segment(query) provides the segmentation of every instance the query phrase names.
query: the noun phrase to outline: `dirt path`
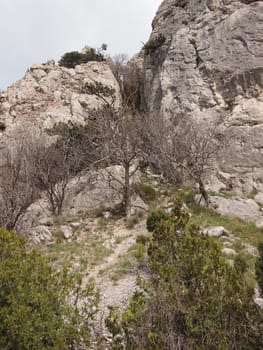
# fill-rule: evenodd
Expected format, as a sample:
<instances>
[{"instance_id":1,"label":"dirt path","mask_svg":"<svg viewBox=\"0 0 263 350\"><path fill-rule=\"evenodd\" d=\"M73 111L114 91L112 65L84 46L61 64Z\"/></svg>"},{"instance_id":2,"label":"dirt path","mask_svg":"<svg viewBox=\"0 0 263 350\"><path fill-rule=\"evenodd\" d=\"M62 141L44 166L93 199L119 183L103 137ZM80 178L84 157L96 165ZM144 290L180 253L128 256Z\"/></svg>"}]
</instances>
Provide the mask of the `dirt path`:
<instances>
[{"instance_id":1,"label":"dirt path","mask_svg":"<svg viewBox=\"0 0 263 350\"><path fill-rule=\"evenodd\" d=\"M90 268L83 280L84 285L88 280L90 278L95 278L98 283L102 278L99 274L100 270L106 270L116 263L117 263L121 256L125 255L128 251L131 246L136 242L136 237L138 234L142 234L147 232L145 225L145 219L137 225L132 229L126 228L124 223L119 224L114 226L112 234L112 239L117 237L121 239L121 243L116 243L113 253L109 256L107 258L104 262L95 266L90 270ZM108 278L104 276L103 279Z\"/></svg>"},{"instance_id":2,"label":"dirt path","mask_svg":"<svg viewBox=\"0 0 263 350\"><path fill-rule=\"evenodd\" d=\"M95 278L96 284L100 291L100 303L98 316L97 318L98 324L101 334L108 335L104 324L104 320L109 311L107 306L117 306L122 310L127 306L136 288L136 275L133 273L128 273L117 281L118 282L112 280L110 274L112 271L111 267L113 267L118 262L121 257L128 253L129 249L136 241L136 236L139 234L145 234L147 231L145 225L145 219L132 229L127 229L124 224L114 226L112 234L112 238L121 237L121 242L116 245L112 254L102 263L94 267L83 279L83 284L85 285L91 277ZM106 271L101 276L100 272L101 270Z\"/></svg>"},{"instance_id":3,"label":"dirt path","mask_svg":"<svg viewBox=\"0 0 263 350\"><path fill-rule=\"evenodd\" d=\"M114 265L119 260L120 256L125 255L128 251L131 246L136 242L136 237L134 236L127 236L127 238L124 238L122 242L118 244L114 250L114 252L109 256L105 262L94 267L90 272L88 276L88 278L93 278L98 279L99 277L99 273L101 270L105 270L109 268L111 266L109 265Z\"/></svg>"}]
</instances>

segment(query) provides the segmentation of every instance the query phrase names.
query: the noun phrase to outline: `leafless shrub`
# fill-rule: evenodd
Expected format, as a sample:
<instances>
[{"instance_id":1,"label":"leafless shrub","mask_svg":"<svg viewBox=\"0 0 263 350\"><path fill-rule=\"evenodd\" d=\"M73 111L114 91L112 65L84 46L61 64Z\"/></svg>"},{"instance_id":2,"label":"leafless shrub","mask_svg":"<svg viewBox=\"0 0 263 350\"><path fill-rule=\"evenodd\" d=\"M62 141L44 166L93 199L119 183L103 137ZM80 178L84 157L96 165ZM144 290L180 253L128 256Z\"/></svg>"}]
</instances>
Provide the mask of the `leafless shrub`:
<instances>
[{"instance_id":1,"label":"leafless shrub","mask_svg":"<svg viewBox=\"0 0 263 350\"><path fill-rule=\"evenodd\" d=\"M25 139L21 139L11 144L5 145L1 155L0 178L0 201L1 205L0 216L0 224L7 229L11 230L15 228L31 203L37 198L39 192L32 182L34 174L31 161L28 157L28 149Z\"/></svg>"},{"instance_id":2,"label":"leafless shrub","mask_svg":"<svg viewBox=\"0 0 263 350\"><path fill-rule=\"evenodd\" d=\"M203 181L203 176L211 167L224 143L224 136L220 133L216 123L193 123L189 122L175 126L168 122L157 118L156 116L151 116L148 121L148 146L149 158L152 163L171 182L182 182L186 179L192 179L198 184L201 195L208 206L208 196Z\"/></svg>"}]
</instances>

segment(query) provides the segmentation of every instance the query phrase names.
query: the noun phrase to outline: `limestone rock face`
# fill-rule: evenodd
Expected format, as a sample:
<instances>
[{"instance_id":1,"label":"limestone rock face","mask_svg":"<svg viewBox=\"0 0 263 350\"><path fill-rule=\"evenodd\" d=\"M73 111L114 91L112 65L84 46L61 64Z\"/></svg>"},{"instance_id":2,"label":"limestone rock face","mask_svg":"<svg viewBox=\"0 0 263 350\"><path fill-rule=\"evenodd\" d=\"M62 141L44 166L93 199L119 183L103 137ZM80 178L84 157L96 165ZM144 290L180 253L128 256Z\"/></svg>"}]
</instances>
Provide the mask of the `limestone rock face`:
<instances>
[{"instance_id":1,"label":"limestone rock face","mask_svg":"<svg viewBox=\"0 0 263 350\"><path fill-rule=\"evenodd\" d=\"M238 188L240 192L248 192L254 189L262 190L263 140L262 136L263 130L263 1L233 0L164 0L160 7L152 24L153 30L150 39L154 39L160 33L164 35L166 39L165 43L150 54L143 50L140 55L144 57L144 89L145 101L149 111L159 111L160 117L175 121L190 120L194 122L202 120L221 120L222 129L229 141L226 152L221 155L217 165L218 170L230 175L233 187Z\"/></svg>"},{"instance_id":2,"label":"limestone rock face","mask_svg":"<svg viewBox=\"0 0 263 350\"><path fill-rule=\"evenodd\" d=\"M49 61L44 64L36 64L29 68L24 77L12 85L0 95L0 129L2 132L2 137L6 136L13 137L19 128L24 128L33 125L45 129L52 129L55 124L61 122L66 124L71 123L83 124L89 116L88 110L98 107L100 102L94 95L89 95L81 93L81 89L84 84L90 82L98 82L115 89L116 93L116 103L119 103L119 86L113 75L111 70L106 62L90 62L76 66L74 70L56 65L54 61Z\"/></svg>"}]
</instances>

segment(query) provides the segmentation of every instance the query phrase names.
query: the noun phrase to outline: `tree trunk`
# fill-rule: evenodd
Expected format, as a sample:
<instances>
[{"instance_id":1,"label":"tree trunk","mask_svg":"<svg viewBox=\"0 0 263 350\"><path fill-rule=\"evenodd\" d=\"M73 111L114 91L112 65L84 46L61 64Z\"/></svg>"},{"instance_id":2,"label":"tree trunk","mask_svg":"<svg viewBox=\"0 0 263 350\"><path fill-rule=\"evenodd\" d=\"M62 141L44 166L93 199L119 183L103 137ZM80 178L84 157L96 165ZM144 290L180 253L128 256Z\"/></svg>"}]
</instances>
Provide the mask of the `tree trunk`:
<instances>
[{"instance_id":1,"label":"tree trunk","mask_svg":"<svg viewBox=\"0 0 263 350\"><path fill-rule=\"evenodd\" d=\"M205 187L202 180L200 179L198 180L200 195L201 193L200 202L202 199L202 197L205 201L206 206L208 209L209 205L209 199L207 191L206 192Z\"/></svg>"},{"instance_id":2,"label":"tree trunk","mask_svg":"<svg viewBox=\"0 0 263 350\"><path fill-rule=\"evenodd\" d=\"M124 201L124 205L126 220L127 220L130 218L131 214L131 197L130 180L130 176L129 171L130 167L129 164L126 164L124 168L125 170L125 176Z\"/></svg>"}]
</instances>

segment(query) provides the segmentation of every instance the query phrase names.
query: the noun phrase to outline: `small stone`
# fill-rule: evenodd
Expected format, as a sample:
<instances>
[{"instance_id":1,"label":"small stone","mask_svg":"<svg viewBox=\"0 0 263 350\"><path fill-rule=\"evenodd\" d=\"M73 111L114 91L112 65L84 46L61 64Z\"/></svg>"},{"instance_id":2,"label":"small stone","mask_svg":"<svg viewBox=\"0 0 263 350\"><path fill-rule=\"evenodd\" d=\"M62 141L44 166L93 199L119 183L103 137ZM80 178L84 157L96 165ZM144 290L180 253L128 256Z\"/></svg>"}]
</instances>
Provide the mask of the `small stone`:
<instances>
[{"instance_id":1,"label":"small stone","mask_svg":"<svg viewBox=\"0 0 263 350\"><path fill-rule=\"evenodd\" d=\"M73 231L71 227L66 225L62 225L60 228L63 234L65 239L69 239L72 238L73 234Z\"/></svg>"},{"instance_id":2,"label":"small stone","mask_svg":"<svg viewBox=\"0 0 263 350\"><path fill-rule=\"evenodd\" d=\"M74 222L70 223L70 225L71 229L72 227L73 232L74 232L81 228L83 224L84 223L78 222Z\"/></svg>"},{"instance_id":3,"label":"small stone","mask_svg":"<svg viewBox=\"0 0 263 350\"><path fill-rule=\"evenodd\" d=\"M263 298L258 298L260 297L256 298L254 299L256 300L254 300L257 305L262 309L263 309Z\"/></svg>"},{"instance_id":4,"label":"small stone","mask_svg":"<svg viewBox=\"0 0 263 350\"><path fill-rule=\"evenodd\" d=\"M111 213L108 211L104 211L106 212L103 212L103 216L106 220L107 219L111 216Z\"/></svg>"},{"instance_id":5,"label":"small stone","mask_svg":"<svg viewBox=\"0 0 263 350\"><path fill-rule=\"evenodd\" d=\"M254 198L254 200L258 203L263 204L263 193L258 193Z\"/></svg>"},{"instance_id":6,"label":"small stone","mask_svg":"<svg viewBox=\"0 0 263 350\"><path fill-rule=\"evenodd\" d=\"M222 226L217 226L213 227L209 227L203 230L204 231L202 232L210 237L214 237L218 238L224 235L228 235L230 233Z\"/></svg>"},{"instance_id":7,"label":"small stone","mask_svg":"<svg viewBox=\"0 0 263 350\"><path fill-rule=\"evenodd\" d=\"M223 248L222 251L223 254L230 255L237 255L237 253L234 249L228 248Z\"/></svg>"}]
</instances>

